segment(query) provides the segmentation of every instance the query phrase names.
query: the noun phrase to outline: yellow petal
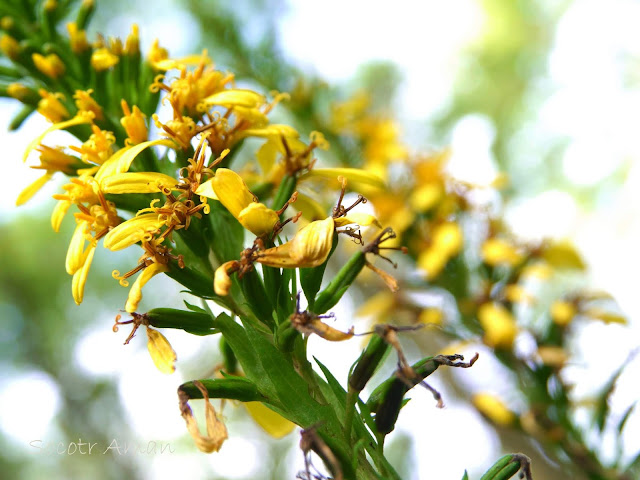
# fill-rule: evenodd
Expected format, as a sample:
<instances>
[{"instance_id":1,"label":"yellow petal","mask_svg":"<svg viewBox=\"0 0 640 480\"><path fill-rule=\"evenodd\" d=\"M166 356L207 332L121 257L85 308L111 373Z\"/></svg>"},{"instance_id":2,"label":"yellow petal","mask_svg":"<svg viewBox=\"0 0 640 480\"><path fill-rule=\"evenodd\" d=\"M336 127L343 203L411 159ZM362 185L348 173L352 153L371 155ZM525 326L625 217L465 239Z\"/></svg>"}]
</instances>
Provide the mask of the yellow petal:
<instances>
[{"instance_id":1,"label":"yellow petal","mask_svg":"<svg viewBox=\"0 0 640 480\"><path fill-rule=\"evenodd\" d=\"M382 228L380 223L375 216L369 214L356 212L351 212L345 217L341 217L334 219L336 226L342 226L350 224L357 224L363 227L371 226L373 225Z\"/></svg>"},{"instance_id":2,"label":"yellow petal","mask_svg":"<svg viewBox=\"0 0 640 480\"><path fill-rule=\"evenodd\" d=\"M200 196L203 196L215 200L219 200L213 188L213 178L201 184L198 188L195 193Z\"/></svg>"},{"instance_id":3,"label":"yellow petal","mask_svg":"<svg viewBox=\"0 0 640 480\"><path fill-rule=\"evenodd\" d=\"M616 324L627 325L627 318L619 314L614 313L603 310L600 308L594 307L588 309L584 311L584 315L603 322L607 324L611 324L614 323Z\"/></svg>"},{"instance_id":4,"label":"yellow petal","mask_svg":"<svg viewBox=\"0 0 640 480\"><path fill-rule=\"evenodd\" d=\"M18 196L16 200L16 206L22 205L32 198L34 194L40 190L46 183L50 181L53 176L53 172L47 172L32 183L21 192Z\"/></svg>"},{"instance_id":5,"label":"yellow petal","mask_svg":"<svg viewBox=\"0 0 640 480\"><path fill-rule=\"evenodd\" d=\"M356 317L371 316L373 315L378 316L382 316L389 312L395 304L395 296L390 292L386 291L382 291L368 298L358 309L355 314Z\"/></svg>"},{"instance_id":6,"label":"yellow petal","mask_svg":"<svg viewBox=\"0 0 640 480\"><path fill-rule=\"evenodd\" d=\"M304 218L311 221L318 220L326 218L326 210L321 204L314 199L304 194L298 193L296 202L291 206L300 212L302 212Z\"/></svg>"},{"instance_id":7,"label":"yellow petal","mask_svg":"<svg viewBox=\"0 0 640 480\"><path fill-rule=\"evenodd\" d=\"M224 168L220 168L215 171L215 176L212 180L213 189L219 200L236 219L241 211L254 201L254 197L240 176L234 171Z\"/></svg>"},{"instance_id":8,"label":"yellow petal","mask_svg":"<svg viewBox=\"0 0 640 480\"><path fill-rule=\"evenodd\" d=\"M287 242L287 243L261 251L256 261L264 265L276 268L298 268L300 265L290 257L291 247L291 242Z\"/></svg>"},{"instance_id":9,"label":"yellow petal","mask_svg":"<svg viewBox=\"0 0 640 480\"><path fill-rule=\"evenodd\" d=\"M226 262L216 269L214 276L214 290L217 295L224 296L228 295L229 292L232 285L232 282L228 272L231 266L237 264L234 260Z\"/></svg>"},{"instance_id":10,"label":"yellow petal","mask_svg":"<svg viewBox=\"0 0 640 480\"><path fill-rule=\"evenodd\" d=\"M76 304L81 304L83 300L84 290L86 282L95 251L96 244L92 244L87 249L85 253L86 256L82 267L74 273L72 280L72 295Z\"/></svg>"},{"instance_id":11,"label":"yellow petal","mask_svg":"<svg viewBox=\"0 0 640 480\"><path fill-rule=\"evenodd\" d=\"M241 89L230 89L221 91L207 97L200 102L198 106L199 109L215 105L229 108L236 107L255 108L265 103L265 97L251 90Z\"/></svg>"},{"instance_id":12,"label":"yellow petal","mask_svg":"<svg viewBox=\"0 0 640 480\"><path fill-rule=\"evenodd\" d=\"M241 224L255 235L259 237L272 233L274 227L279 220L278 214L273 210L267 207L263 203L252 202L240 212L237 218Z\"/></svg>"},{"instance_id":13,"label":"yellow petal","mask_svg":"<svg viewBox=\"0 0 640 480\"><path fill-rule=\"evenodd\" d=\"M568 242L559 242L546 246L543 251L542 256L552 267L559 269L571 269L584 270L586 267L580 255L574 247Z\"/></svg>"},{"instance_id":14,"label":"yellow petal","mask_svg":"<svg viewBox=\"0 0 640 480\"><path fill-rule=\"evenodd\" d=\"M244 405L253 419L271 436L275 438L281 438L292 432L296 426L294 423L286 419L279 414L260 402L245 402Z\"/></svg>"},{"instance_id":15,"label":"yellow petal","mask_svg":"<svg viewBox=\"0 0 640 480\"><path fill-rule=\"evenodd\" d=\"M553 302L550 308L550 314L553 322L560 326L564 326L568 325L578 312L574 303L562 300L558 300Z\"/></svg>"},{"instance_id":16,"label":"yellow petal","mask_svg":"<svg viewBox=\"0 0 640 480\"><path fill-rule=\"evenodd\" d=\"M316 319L311 321L309 326L304 329L309 330L318 335L324 339L330 341L342 341L347 340L353 337L354 333L352 332L354 331L353 327L347 332L343 332L332 327L324 323L320 319Z\"/></svg>"},{"instance_id":17,"label":"yellow petal","mask_svg":"<svg viewBox=\"0 0 640 480\"><path fill-rule=\"evenodd\" d=\"M147 327L148 342L147 344L148 350L153 361L156 366L162 373L169 374L173 373L175 370L175 363L177 357L175 352L166 338L158 331L151 328Z\"/></svg>"},{"instance_id":18,"label":"yellow petal","mask_svg":"<svg viewBox=\"0 0 640 480\"><path fill-rule=\"evenodd\" d=\"M159 145L175 148L176 144L172 141L167 139L159 139L151 141L143 142L134 146L122 148L115 153L104 162L95 176L96 181L100 184L107 178L115 174L127 172L131 164L140 153L147 148Z\"/></svg>"},{"instance_id":19,"label":"yellow petal","mask_svg":"<svg viewBox=\"0 0 640 480\"><path fill-rule=\"evenodd\" d=\"M485 332L484 341L487 345L493 348L498 348L511 349L517 333L517 328L515 320L511 312L502 305L495 302L489 302L481 305L478 311L478 319Z\"/></svg>"},{"instance_id":20,"label":"yellow petal","mask_svg":"<svg viewBox=\"0 0 640 480\"><path fill-rule=\"evenodd\" d=\"M502 264L510 266L514 266L518 264L522 261L523 257L518 251L516 247L506 240L498 238L488 238L482 246L482 256L486 264L493 266L497 266Z\"/></svg>"},{"instance_id":21,"label":"yellow petal","mask_svg":"<svg viewBox=\"0 0 640 480\"><path fill-rule=\"evenodd\" d=\"M142 289L147 282L154 276L158 274L169 270L168 266L157 263L153 263L145 268L131 287L127 301L125 305L125 311L129 313L136 312L138 305L142 298Z\"/></svg>"},{"instance_id":22,"label":"yellow petal","mask_svg":"<svg viewBox=\"0 0 640 480\"><path fill-rule=\"evenodd\" d=\"M334 219L330 217L326 219L312 222L301 229L291 241L291 248L290 255L293 260L302 266L309 267L314 267L320 265L325 262L331 250L333 241L333 236L335 228Z\"/></svg>"},{"instance_id":23,"label":"yellow petal","mask_svg":"<svg viewBox=\"0 0 640 480\"><path fill-rule=\"evenodd\" d=\"M509 426L513 424L516 418L514 413L510 410L495 396L487 393L480 393L473 395L472 402L478 411L485 416L495 424L501 426Z\"/></svg>"},{"instance_id":24,"label":"yellow petal","mask_svg":"<svg viewBox=\"0 0 640 480\"><path fill-rule=\"evenodd\" d=\"M175 190L179 182L173 177L157 172L131 172L129 173L122 173L113 175L104 179L101 184L101 188L104 193L118 194L135 193L154 193L164 191L160 188Z\"/></svg>"},{"instance_id":25,"label":"yellow petal","mask_svg":"<svg viewBox=\"0 0 640 480\"><path fill-rule=\"evenodd\" d=\"M279 142L281 137L290 138L298 138L300 133L294 128L285 124L271 124L261 128L246 129L241 132L241 136L248 136L270 138L276 138Z\"/></svg>"},{"instance_id":26,"label":"yellow petal","mask_svg":"<svg viewBox=\"0 0 640 480\"><path fill-rule=\"evenodd\" d=\"M72 119L54 124L48 128L40 135L29 144L23 156L23 162L26 162L28 156L42 141L46 135L54 131L68 128L72 126L83 124L91 123L94 117L93 113L89 112L81 112Z\"/></svg>"},{"instance_id":27,"label":"yellow petal","mask_svg":"<svg viewBox=\"0 0 640 480\"><path fill-rule=\"evenodd\" d=\"M66 260L65 264L67 273L71 275L75 274L84 264L86 258L84 248L86 241L85 233L88 227L88 221L82 221L77 224L71 239L67 252Z\"/></svg>"},{"instance_id":28,"label":"yellow petal","mask_svg":"<svg viewBox=\"0 0 640 480\"><path fill-rule=\"evenodd\" d=\"M353 168L314 168L301 178L324 178L332 180L336 180L338 176L342 176L350 182L377 188L380 189L385 189L386 185L383 179L372 173L364 170Z\"/></svg>"},{"instance_id":29,"label":"yellow petal","mask_svg":"<svg viewBox=\"0 0 640 480\"><path fill-rule=\"evenodd\" d=\"M52 227L55 232L59 231L61 223L63 219L71 205L71 202L68 200L60 200L56 205L53 210L51 219Z\"/></svg>"},{"instance_id":30,"label":"yellow petal","mask_svg":"<svg viewBox=\"0 0 640 480\"><path fill-rule=\"evenodd\" d=\"M104 239L104 246L113 251L124 249L142 240L158 230L164 223L159 217L158 213L150 213L137 216L120 224L109 232Z\"/></svg>"}]
</instances>

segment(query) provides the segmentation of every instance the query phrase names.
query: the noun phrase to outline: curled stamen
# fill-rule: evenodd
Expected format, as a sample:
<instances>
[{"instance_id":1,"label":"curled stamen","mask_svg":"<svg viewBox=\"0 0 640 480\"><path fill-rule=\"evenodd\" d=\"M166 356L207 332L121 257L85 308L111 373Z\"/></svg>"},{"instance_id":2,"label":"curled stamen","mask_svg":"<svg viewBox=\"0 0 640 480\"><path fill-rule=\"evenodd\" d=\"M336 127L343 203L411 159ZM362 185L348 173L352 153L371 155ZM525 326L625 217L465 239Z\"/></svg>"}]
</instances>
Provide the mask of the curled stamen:
<instances>
[{"instance_id":1,"label":"curled stamen","mask_svg":"<svg viewBox=\"0 0 640 480\"><path fill-rule=\"evenodd\" d=\"M124 343L126 346L134 336L138 328L142 325L149 326L149 322L147 314L139 314L134 312L131 313L132 319L125 321L120 321L122 315L118 314L115 318L115 322L112 328L113 332L118 332L119 330L118 325L124 325L133 324L133 328Z\"/></svg>"}]
</instances>

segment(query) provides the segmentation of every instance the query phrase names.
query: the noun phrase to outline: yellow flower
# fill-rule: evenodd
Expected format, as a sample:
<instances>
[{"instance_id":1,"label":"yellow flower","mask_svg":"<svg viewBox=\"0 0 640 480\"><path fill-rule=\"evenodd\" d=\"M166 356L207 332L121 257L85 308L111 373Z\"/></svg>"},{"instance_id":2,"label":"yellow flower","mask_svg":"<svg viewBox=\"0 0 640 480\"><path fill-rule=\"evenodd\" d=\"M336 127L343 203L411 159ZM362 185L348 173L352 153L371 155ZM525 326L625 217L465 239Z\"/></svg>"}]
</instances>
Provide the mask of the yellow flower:
<instances>
[{"instance_id":1,"label":"yellow flower","mask_svg":"<svg viewBox=\"0 0 640 480\"><path fill-rule=\"evenodd\" d=\"M0 49L6 56L12 60L16 60L20 53L21 49L19 43L16 39L5 33L4 32L0 38Z\"/></svg>"},{"instance_id":2,"label":"yellow flower","mask_svg":"<svg viewBox=\"0 0 640 480\"><path fill-rule=\"evenodd\" d=\"M553 302L551 306L550 311L551 317L554 323L561 326L565 326L569 324L575 316L577 312L576 306L572 303L567 301L562 300L558 300Z\"/></svg>"},{"instance_id":3,"label":"yellow flower","mask_svg":"<svg viewBox=\"0 0 640 480\"><path fill-rule=\"evenodd\" d=\"M498 398L491 394L482 392L473 395L472 402L477 410L486 417L493 423L499 426L506 427L513 425L516 420L516 415L503 404Z\"/></svg>"},{"instance_id":4,"label":"yellow flower","mask_svg":"<svg viewBox=\"0 0 640 480\"><path fill-rule=\"evenodd\" d=\"M35 67L41 72L52 79L56 79L64 74L66 69L61 59L54 53L44 56L38 53L32 53L32 59Z\"/></svg>"},{"instance_id":5,"label":"yellow flower","mask_svg":"<svg viewBox=\"0 0 640 480\"><path fill-rule=\"evenodd\" d=\"M133 111L132 113L125 99L121 99L121 106L124 113L124 117L122 117L120 121L128 136L127 143L135 145L146 141L148 137L148 129L145 122L145 116L136 105L133 106Z\"/></svg>"},{"instance_id":6,"label":"yellow flower","mask_svg":"<svg viewBox=\"0 0 640 480\"><path fill-rule=\"evenodd\" d=\"M139 28L137 24L133 24L131 28L131 32L128 36L125 42L125 45L123 53L126 55L134 55L139 53Z\"/></svg>"},{"instance_id":7,"label":"yellow flower","mask_svg":"<svg viewBox=\"0 0 640 480\"><path fill-rule=\"evenodd\" d=\"M418 266L426 272L427 279L431 280L437 277L445 267L449 260L456 256L462 248L463 244L463 237L461 228L456 222L445 222L435 226L432 233L431 245L419 255L417 262Z\"/></svg>"},{"instance_id":8,"label":"yellow flower","mask_svg":"<svg viewBox=\"0 0 640 480\"><path fill-rule=\"evenodd\" d=\"M93 114L89 112L81 112L72 119L62 122L56 123L48 128L31 142L25 151L23 158L23 162L25 163L30 153L39 146L46 135L54 131L68 128L75 125L91 123L93 118Z\"/></svg>"},{"instance_id":9,"label":"yellow flower","mask_svg":"<svg viewBox=\"0 0 640 480\"><path fill-rule=\"evenodd\" d=\"M506 240L498 238L488 238L482 246L482 255L485 263L491 266L506 265L512 267L517 265L522 262L523 258L522 254L518 252L517 248Z\"/></svg>"},{"instance_id":10,"label":"yellow flower","mask_svg":"<svg viewBox=\"0 0 640 480\"><path fill-rule=\"evenodd\" d=\"M261 203L257 202L255 198L239 175L233 171L225 168L219 168L212 179L204 183L197 189L196 194L219 200L236 219L247 229L259 237L270 234L279 219L278 214Z\"/></svg>"},{"instance_id":11,"label":"yellow flower","mask_svg":"<svg viewBox=\"0 0 640 480\"><path fill-rule=\"evenodd\" d=\"M478 319L485 332L484 341L488 346L498 349L511 349L517 333L517 328L515 320L512 314L501 304L494 302L489 302L481 305L478 310Z\"/></svg>"},{"instance_id":12,"label":"yellow flower","mask_svg":"<svg viewBox=\"0 0 640 480\"><path fill-rule=\"evenodd\" d=\"M81 54L89 49L89 43L88 43L85 30L79 30L75 22L67 23L67 30L69 34L71 49L75 54Z\"/></svg>"},{"instance_id":13,"label":"yellow flower","mask_svg":"<svg viewBox=\"0 0 640 480\"><path fill-rule=\"evenodd\" d=\"M91 96L94 90L90 89L86 91L78 90L77 89L74 95L75 103L79 111L87 112L91 112L94 114L94 118L98 120L102 120L104 118L102 108Z\"/></svg>"},{"instance_id":14,"label":"yellow flower","mask_svg":"<svg viewBox=\"0 0 640 480\"><path fill-rule=\"evenodd\" d=\"M92 53L90 62L93 69L99 72L106 70L116 65L120 60L118 56L113 54L108 48L100 48L93 51Z\"/></svg>"},{"instance_id":15,"label":"yellow flower","mask_svg":"<svg viewBox=\"0 0 640 480\"><path fill-rule=\"evenodd\" d=\"M31 89L20 83L12 83L7 86L7 94L12 97L24 103L33 93Z\"/></svg>"},{"instance_id":16,"label":"yellow flower","mask_svg":"<svg viewBox=\"0 0 640 480\"><path fill-rule=\"evenodd\" d=\"M39 101L37 111L43 115L48 120L52 123L58 123L70 116L69 112L60 100L65 98L61 93L50 93L43 89L39 89L39 94L43 98Z\"/></svg>"},{"instance_id":17,"label":"yellow flower","mask_svg":"<svg viewBox=\"0 0 640 480\"><path fill-rule=\"evenodd\" d=\"M418 318L418 322L422 324L441 325L443 321L443 312L437 308L430 307L422 310Z\"/></svg>"},{"instance_id":18,"label":"yellow flower","mask_svg":"<svg viewBox=\"0 0 640 480\"><path fill-rule=\"evenodd\" d=\"M540 346L537 351L537 353L541 360L543 364L557 368L562 368L567 361L569 357L566 351L562 347L556 346Z\"/></svg>"},{"instance_id":19,"label":"yellow flower","mask_svg":"<svg viewBox=\"0 0 640 480\"><path fill-rule=\"evenodd\" d=\"M82 147L70 146L69 148L81 154L81 160L88 164L102 165L114 153L113 146L115 142L115 137L113 133L109 131L101 130L97 125L92 125L92 133L87 141L82 144Z\"/></svg>"}]
</instances>

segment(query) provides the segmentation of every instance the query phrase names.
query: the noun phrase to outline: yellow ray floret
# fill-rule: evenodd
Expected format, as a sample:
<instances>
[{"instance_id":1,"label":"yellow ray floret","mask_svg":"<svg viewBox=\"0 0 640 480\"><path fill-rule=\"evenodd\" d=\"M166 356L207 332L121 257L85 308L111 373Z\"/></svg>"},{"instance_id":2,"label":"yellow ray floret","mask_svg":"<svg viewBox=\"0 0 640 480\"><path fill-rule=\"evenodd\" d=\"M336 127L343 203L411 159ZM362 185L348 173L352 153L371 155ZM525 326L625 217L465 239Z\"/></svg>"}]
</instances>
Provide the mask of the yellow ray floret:
<instances>
[{"instance_id":1,"label":"yellow ray floret","mask_svg":"<svg viewBox=\"0 0 640 480\"><path fill-rule=\"evenodd\" d=\"M147 282L153 277L158 274L169 271L169 268L165 265L158 263L153 263L145 268L135 281L130 290L127 301L125 305L125 311L129 313L135 312L138 308L139 303L142 298L142 289Z\"/></svg>"},{"instance_id":2,"label":"yellow ray floret","mask_svg":"<svg viewBox=\"0 0 640 480\"><path fill-rule=\"evenodd\" d=\"M148 239L165 224L165 220L160 220L158 213L146 213L135 217L122 223L110 231L104 238L104 246L113 251L124 249L144 239Z\"/></svg>"},{"instance_id":3,"label":"yellow ray floret","mask_svg":"<svg viewBox=\"0 0 640 480\"><path fill-rule=\"evenodd\" d=\"M156 366L162 373L169 374L173 373L175 370L175 363L177 357L175 352L166 338L159 332L151 328L147 327L148 342L147 344L148 350L153 361Z\"/></svg>"},{"instance_id":4,"label":"yellow ray floret","mask_svg":"<svg viewBox=\"0 0 640 480\"><path fill-rule=\"evenodd\" d=\"M142 193L153 193L162 192L168 189L174 191L179 183L179 181L172 177L158 172L135 172L133 173L122 173L107 177L101 182L101 188L104 193L111 194Z\"/></svg>"}]
</instances>

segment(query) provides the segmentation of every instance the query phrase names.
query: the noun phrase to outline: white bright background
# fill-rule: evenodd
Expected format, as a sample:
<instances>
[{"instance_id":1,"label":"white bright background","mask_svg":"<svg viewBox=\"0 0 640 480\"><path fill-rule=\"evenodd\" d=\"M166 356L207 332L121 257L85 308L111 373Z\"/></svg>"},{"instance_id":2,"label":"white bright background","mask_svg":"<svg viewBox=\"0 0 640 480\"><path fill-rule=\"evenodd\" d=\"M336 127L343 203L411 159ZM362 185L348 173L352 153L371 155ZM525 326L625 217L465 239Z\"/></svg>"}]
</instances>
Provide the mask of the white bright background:
<instances>
[{"instance_id":1,"label":"white bright background","mask_svg":"<svg viewBox=\"0 0 640 480\"><path fill-rule=\"evenodd\" d=\"M640 223L635 221L640 211L640 146L636 132L640 125L640 91L625 87L621 60L626 54L640 53L640 3L622 0L585 0L574 2L561 19L548 66L548 76L556 92L539 106L536 129L567 137L571 141L562 160L565 176L576 185L595 185L622 162L628 163L628 176L616 196L586 213L567 192L552 189L509 208L507 217L515 232L530 239L545 236L573 239L590 264L592 286L611 292L632 321L628 332L596 324L582 333L577 360L570 372L579 392L586 396L605 381L611 367L592 357L595 351L616 366L638 342L637 282L629 274L640 271ZM361 0L292 3L279 20L285 56L335 82L352 78L359 64L376 58L394 61L404 73L398 116L407 125L425 120L448 102L462 50L481 33L486 20L476 0L382 2ZM501 454L497 438L476 413L452 401L443 411L433 408L433 400L424 392L417 392L400 418L397 431L414 437L414 478L460 479L464 465L477 475ZM126 402L128 413L140 439L174 439L184 434L184 424L176 410L175 387L184 380L178 373L170 377L159 376L150 361L142 340L131 348L122 348L120 335L90 331L76 347L76 358L92 375L105 376L118 383L122 398L135 398L153 387L157 393L154 404ZM2 414L0 427L19 448L29 451L28 441L37 438L54 441L75 441L56 437L53 419L60 405L55 381L39 371L4 376L0 381L0 412L18 411L16 403L33 415L21 419ZM234 436L234 423L242 420L228 411L230 436L219 454L194 456L184 449L173 455L144 458L146 478L173 479L180 475L194 480L209 478L212 471L225 478L255 474L264 465L265 455L258 442L261 434ZM452 135L452 170L465 179L485 183L495 170L490 148L494 128L489 119L477 114L460 119ZM34 118L20 132L3 136L4 161L0 205L2 222L28 210L50 209L52 203L44 193L19 211L13 206L16 195L36 176L19 162L25 146L44 126L44 122ZM162 43L174 54L188 53L194 29L186 28L191 20L187 14L176 13L170 1L164 0L142 14L115 18L110 33L125 36L131 22L140 24L144 42L149 45L155 32L163 32ZM614 411L620 412L638 397L632 379L640 373L639 362L635 361L625 374L613 399ZM341 346L319 357L344 380L347 366L357 354L357 345ZM199 345L200 338L178 335L170 338L181 360L187 361ZM627 426L627 454L639 448L640 422L636 414ZM37 405L24 405L30 398L13 394L27 388L38 388ZM1 126L7 125L15 107L7 101L0 106ZM297 451L285 460L300 470L302 457ZM453 450L445 445L474 445ZM55 193L57 186L50 186L46 193ZM348 305L343 318L350 318Z\"/></svg>"}]
</instances>

